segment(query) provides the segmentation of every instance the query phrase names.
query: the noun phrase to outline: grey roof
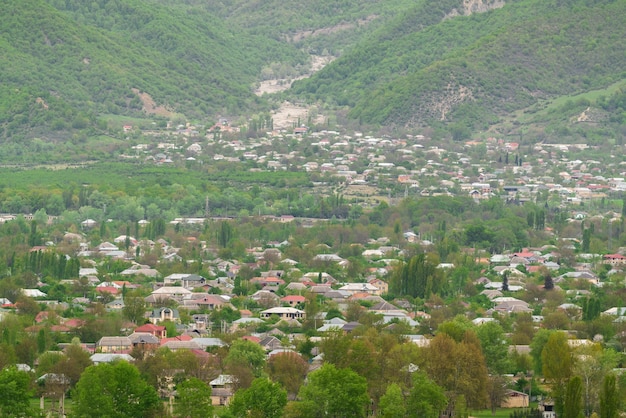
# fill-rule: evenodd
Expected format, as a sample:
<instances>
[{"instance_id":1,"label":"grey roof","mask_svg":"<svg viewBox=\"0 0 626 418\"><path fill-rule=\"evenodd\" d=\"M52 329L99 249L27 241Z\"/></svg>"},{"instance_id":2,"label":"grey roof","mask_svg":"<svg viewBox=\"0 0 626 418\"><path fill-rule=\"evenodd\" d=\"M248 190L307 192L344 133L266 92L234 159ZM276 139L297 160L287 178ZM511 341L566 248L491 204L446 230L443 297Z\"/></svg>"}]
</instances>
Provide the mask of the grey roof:
<instances>
[{"instance_id":1,"label":"grey roof","mask_svg":"<svg viewBox=\"0 0 626 418\"><path fill-rule=\"evenodd\" d=\"M109 363L118 360L124 360L130 362L134 361L134 358L128 354L101 353L97 353L90 356L91 361L95 364L104 363Z\"/></svg>"},{"instance_id":2,"label":"grey roof","mask_svg":"<svg viewBox=\"0 0 626 418\"><path fill-rule=\"evenodd\" d=\"M205 349L208 347L221 347L225 345L225 344L221 339L212 337L201 337L197 338L194 338L192 341L199 345L200 349Z\"/></svg>"},{"instance_id":3,"label":"grey roof","mask_svg":"<svg viewBox=\"0 0 626 418\"><path fill-rule=\"evenodd\" d=\"M130 335L128 337L132 343L133 344L159 344L160 340L159 338L149 333L146 333L140 332L138 333L134 333Z\"/></svg>"},{"instance_id":4,"label":"grey roof","mask_svg":"<svg viewBox=\"0 0 626 418\"><path fill-rule=\"evenodd\" d=\"M114 336L106 336L104 337L103 337L98 341L97 346L129 346L131 345L131 341L128 337Z\"/></svg>"},{"instance_id":5,"label":"grey roof","mask_svg":"<svg viewBox=\"0 0 626 418\"><path fill-rule=\"evenodd\" d=\"M164 344L163 343L163 347L166 347L172 350L183 349L199 349L201 348L199 344L195 342L195 338L194 340L186 341L169 341Z\"/></svg>"}]
</instances>

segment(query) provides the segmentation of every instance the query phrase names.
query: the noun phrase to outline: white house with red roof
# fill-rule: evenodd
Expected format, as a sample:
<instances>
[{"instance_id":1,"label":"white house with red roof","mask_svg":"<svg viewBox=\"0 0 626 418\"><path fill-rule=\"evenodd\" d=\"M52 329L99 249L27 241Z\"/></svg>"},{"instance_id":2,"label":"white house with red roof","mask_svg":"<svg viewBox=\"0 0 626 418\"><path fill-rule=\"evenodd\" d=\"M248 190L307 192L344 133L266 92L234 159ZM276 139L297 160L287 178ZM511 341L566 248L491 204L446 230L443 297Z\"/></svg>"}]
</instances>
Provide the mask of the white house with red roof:
<instances>
[{"instance_id":1,"label":"white house with red roof","mask_svg":"<svg viewBox=\"0 0 626 418\"><path fill-rule=\"evenodd\" d=\"M603 256L603 263L606 264L611 265L613 266L626 264L626 256L616 253L614 254L608 254Z\"/></svg>"}]
</instances>

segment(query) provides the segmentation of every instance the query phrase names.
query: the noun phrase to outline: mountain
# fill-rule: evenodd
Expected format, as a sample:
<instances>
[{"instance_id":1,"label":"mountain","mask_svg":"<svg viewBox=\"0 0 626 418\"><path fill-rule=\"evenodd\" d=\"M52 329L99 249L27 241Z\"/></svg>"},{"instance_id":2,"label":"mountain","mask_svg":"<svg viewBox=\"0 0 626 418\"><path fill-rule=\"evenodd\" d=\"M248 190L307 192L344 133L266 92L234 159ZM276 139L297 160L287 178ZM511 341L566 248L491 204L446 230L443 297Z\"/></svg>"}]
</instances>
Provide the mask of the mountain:
<instances>
[{"instance_id":1,"label":"mountain","mask_svg":"<svg viewBox=\"0 0 626 418\"><path fill-rule=\"evenodd\" d=\"M623 123L623 98L626 62L626 0L387 0L290 0L91 0L0 0L4 18L0 20L0 138L43 138L63 140L70 135L89 138L111 130L107 121L146 117L163 124L165 119L212 121L219 115L246 117L264 111L285 98L348 111L348 118L363 124L405 128L428 126L461 140L478 131L497 129L508 132L519 130L523 123L541 125L542 132L563 132L563 124L583 113L613 125L607 132L594 132L601 137L615 135ZM290 90L274 98L253 95L254 84L269 78L293 79L310 71L310 54L339 57L310 78L294 82ZM610 98L596 101L588 96L599 92Z\"/></svg>"},{"instance_id":2,"label":"mountain","mask_svg":"<svg viewBox=\"0 0 626 418\"><path fill-rule=\"evenodd\" d=\"M418 2L415 7L392 23L384 26L309 79L296 82L291 90L293 94L350 107L349 116L362 122L405 127L453 125L464 128L485 129L515 112L549 99L604 88L626 77L626 26L626 0L525 0L512 2L444 0ZM471 13L471 6L484 6L476 8L484 13Z\"/></svg>"},{"instance_id":3,"label":"mountain","mask_svg":"<svg viewBox=\"0 0 626 418\"><path fill-rule=\"evenodd\" d=\"M148 111L170 115L180 113L189 118L204 117L208 114L249 112L264 103L253 94L252 87L263 67L272 62L306 62L307 55L271 39L242 34L214 15L197 11L190 13L184 8L137 0L97 0L86 2L75 0L26 0L20 1L0 0L3 16L0 20L0 70L3 80L0 90L0 126L5 137L25 135L42 128L61 132L69 128L78 129L97 125L97 118L104 114L141 116L149 101Z\"/></svg>"}]
</instances>

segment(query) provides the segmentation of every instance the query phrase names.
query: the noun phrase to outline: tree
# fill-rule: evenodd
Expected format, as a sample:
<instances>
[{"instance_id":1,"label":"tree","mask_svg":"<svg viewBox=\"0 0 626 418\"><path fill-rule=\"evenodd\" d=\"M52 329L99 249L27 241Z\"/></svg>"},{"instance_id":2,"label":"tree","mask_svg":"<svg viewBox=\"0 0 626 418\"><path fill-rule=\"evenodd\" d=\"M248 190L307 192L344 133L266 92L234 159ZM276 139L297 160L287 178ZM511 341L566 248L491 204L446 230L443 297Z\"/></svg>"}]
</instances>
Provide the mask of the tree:
<instances>
[{"instance_id":1,"label":"tree","mask_svg":"<svg viewBox=\"0 0 626 418\"><path fill-rule=\"evenodd\" d=\"M20 371L13 367L0 370L0 415L8 417L30 417L38 415L30 405L30 401L34 394L31 383L31 378L27 372Z\"/></svg>"},{"instance_id":2,"label":"tree","mask_svg":"<svg viewBox=\"0 0 626 418\"><path fill-rule=\"evenodd\" d=\"M603 350L599 345L595 344L590 346L577 347L576 352L576 361L573 366L573 372L582 378L584 393L584 406L585 416L589 416L593 410L596 410L597 402L602 385L603 378L614 368L617 367L620 355L611 349L607 349Z\"/></svg>"},{"instance_id":3,"label":"tree","mask_svg":"<svg viewBox=\"0 0 626 418\"><path fill-rule=\"evenodd\" d=\"M487 370L479 342L472 331L466 331L463 341L457 342L446 334L437 334L431 341L429 345L424 351L424 369L428 375L438 385L443 387L447 391L450 402L458 396L463 394L469 406L475 409L485 408L487 401L487 394L486 390L488 377ZM454 408L453 401L448 408Z\"/></svg>"},{"instance_id":4,"label":"tree","mask_svg":"<svg viewBox=\"0 0 626 418\"><path fill-rule=\"evenodd\" d=\"M315 411L315 416L342 417L365 417L368 400L366 379L349 369L340 369L331 364L327 363L317 370L309 374L307 383L300 389L299 398Z\"/></svg>"},{"instance_id":5,"label":"tree","mask_svg":"<svg viewBox=\"0 0 626 418\"><path fill-rule=\"evenodd\" d=\"M605 376L603 383L602 390L600 394L600 418L616 418L619 416L620 404L620 396L616 381L616 376L611 373Z\"/></svg>"},{"instance_id":6,"label":"tree","mask_svg":"<svg viewBox=\"0 0 626 418\"><path fill-rule=\"evenodd\" d=\"M225 359L224 363L229 374L233 375L235 380L234 385L235 389L244 388L248 387L254 378L260 377L266 362L265 352L260 345L250 341L241 339L233 342Z\"/></svg>"},{"instance_id":7,"label":"tree","mask_svg":"<svg viewBox=\"0 0 626 418\"><path fill-rule=\"evenodd\" d=\"M565 386L571 375L572 371L572 358L570 349L567 342L567 337L565 333L561 332L554 332L549 337L541 353L542 366L544 378L551 382L552 393L555 401L555 409L558 416L563 412L564 392Z\"/></svg>"},{"instance_id":8,"label":"tree","mask_svg":"<svg viewBox=\"0 0 626 418\"><path fill-rule=\"evenodd\" d=\"M546 290L550 290L554 289L554 284L553 279L550 273L546 273L544 276L544 289Z\"/></svg>"},{"instance_id":9,"label":"tree","mask_svg":"<svg viewBox=\"0 0 626 418\"><path fill-rule=\"evenodd\" d=\"M549 338L555 331L545 329L541 329L536 332L530 344L530 354L533 359L533 367L536 374L540 374L543 373L543 369L542 354L544 348Z\"/></svg>"},{"instance_id":10,"label":"tree","mask_svg":"<svg viewBox=\"0 0 626 418\"><path fill-rule=\"evenodd\" d=\"M256 378L248 389L241 389L235 395L230 405L230 410L236 418L277 418L282 417L284 409L287 403L287 397L286 392L280 385L266 378Z\"/></svg>"},{"instance_id":11,"label":"tree","mask_svg":"<svg viewBox=\"0 0 626 418\"><path fill-rule=\"evenodd\" d=\"M579 376L575 376L568 382L564 399L563 412L562 418L583 418L582 396L583 392L582 380Z\"/></svg>"},{"instance_id":12,"label":"tree","mask_svg":"<svg viewBox=\"0 0 626 418\"><path fill-rule=\"evenodd\" d=\"M427 298L433 293L437 293L441 290L443 283L443 277L441 269L437 269L437 263L432 262L424 253L413 256L409 259L408 263L400 266L395 270L391 280L391 291L399 295L409 295L413 297Z\"/></svg>"},{"instance_id":13,"label":"tree","mask_svg":"<svg viewBox=\"0 0 626 418\"><path fill-rule=\"evenodd\" d=\"M126 297L124 300L124 307L122 308L122 312L125 318L132 322L136 324L140 321L144 320L146 311L146 303L143 297L137 296L133 296L131 297Z\"/></svg>"},{"instance_id":14,"label":"tree","mask_svg":"<svg viewBox=\"0 0 626 418\"><path fill-rule=\"evenodd\" d=\"M201 380L194 377L190 377L176 386L176 397L175 410L176 414L182 418L209 418L213 416L213 408L211 398L211 387Z\"/></svg>"},{"instance_id":15,"label":"tree","mask_svg":"<svg viewBox=\"0 0 626 418\"><path fill-rule=\"evenodd\" d=\"M508 355L508 344L505 338L504 331L500 325L496 322L488 322L477 327L476 333L481 345L482 350L488 370L492 374L500 375L506 372L509 366Z\"/></svg>"},{"instance_id":16,"label":"tree","mask_svg":"<svg viewBox=\"0 0 626 418\"><path fill-rule=\"evenodd\" d=\"M404 399L401 388L398 384L394 383L388 386L385 393L381 398L379 404L379 412L381 417L386 418L404 418L406 414L406 409Z\"/></svg>"},{"instance_id":17,"label":"tree","mask_svg":"<svg viewBox=\"0 0 626 418\"><path fill-rule=\"evenodd\" d=\"M407 409L414 412L416 416L427 418L438 418L448 402L443 388L427 377L426 373L420 372L416 372L413 376L413 387L410 392L407 401Z\"/></svg>"},{"instance_id":18,"label":"tree","mask_svg":"<svg viewBox=\"0 0 626 418\"><path fill-rule=\"evenodd\" d=\"M495 415L496 409L500 406L502 402L507 396L507 382L506 378L500 375L490 375L487 390L489 398L489 404L492 414Z\"/></svg>"},{"instance_id":19,"label":"tree","mask_svg":"<svg viewBox=\"0 0 626 418\"><path fill-rule=\"evenodd\" d=\"M89 353L82 348L78 339L74 339L70 345L65 350L65 356L60 361L56 363L52 369L53 372L58 374L63 373L69 380L72 387L76 385L85 369L92 365Z\"/></svg>"},{"instance_id":20,"label":"tree","mask_svg":"<svg viewBox=\"0 0 626 418\"><path fill-rule=\"evenodd\" d=\"M74 416L81 417L122 418L129 417L149 417L157 415L161 406L159 398L155 389L142 379L136 367L124 361L111 364L102 364L88 367L83 373L76 386L72 411Z\"/></svg>"},{"instance_id":21,"label":"tree","mask_svg":"<svg viewBox=\"0 0 626 418\"><path fill-rule=\"evenodd\" d=\"M290 398L294 399L303 383L308 371L308 364L299 354L292 352L285 352L274 355L269 359L267 369L271 379L281 384L286 390Z\"/></svg>"},{"instance_id":22,"label":"tree","mask_svg":"<svg viewBox=\"0 0 626 418\"><path fill-rule=\"evenodd\" d=\"M221 247L225 248L233 237L233 228L230 222L222 221L218 233L218 242Z\"/></svg>"}]
</instances>

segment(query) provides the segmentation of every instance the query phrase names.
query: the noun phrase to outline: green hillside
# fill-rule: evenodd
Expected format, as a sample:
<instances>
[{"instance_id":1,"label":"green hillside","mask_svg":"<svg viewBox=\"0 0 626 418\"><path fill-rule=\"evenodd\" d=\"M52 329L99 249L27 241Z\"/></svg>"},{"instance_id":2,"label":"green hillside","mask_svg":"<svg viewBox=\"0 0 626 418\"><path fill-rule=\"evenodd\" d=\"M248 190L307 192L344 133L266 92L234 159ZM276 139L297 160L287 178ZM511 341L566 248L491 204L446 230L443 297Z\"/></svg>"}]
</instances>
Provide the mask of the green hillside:
<instances>
[{"instance_id":1,"label":"green hillside","mask_svg":"<svg viewBox=\"0 0 626 418\"><path fill-rule=\"evenodd\" d=\"M185 9L153 4L138 0L60 1L28 0L20 1L0 0L3 17L0 21L0 70L3 80L0 90L0 125L5 137L26 136L42 127L61 132L69 128L95 127L98 115L104 113L112 114L141 115L142 102L134 91L149 93L156 105L191 117L204 117L208 114L249 112L261 103L253 94L252 86L263 67L272 61L305 62L306 55L273 40L243 35L210 13L186 13Z\"/></svg>"},{"instance_id":2,"label":"green hillside","mask_svg":"<svg viewBox=\"0 0 626 418\"><path fill-rule=\"evenodd\" d=\"M484 129L514 111L526 108L543 100L605 87L626 77L626 26L626 1L528 0L509 3L504 7L480 14L444 18L460 1L425 1L392 24L386 26L308 80L299 81L292 89L295 94L351 107L350 117L369 123L404 126L438 125L442 123Z\"/></svg>"},{"instance_id":3,"label":"green hillside","mask_svg":"<svg viewBox=\"0 0 626 418\"><path fill-rule=\"evenodd\" d=\"M309 79L298 81L282 98L324 103L326 109L347 108L349 118L366 124L399 127L430 126L458 139L492 128L515 132L520 123L541 124L541 129L555 132L586 105L602 109L604 121L620 127L623 109L606 103L621 103L620 98L581 100L583 94L593 91L622 94L622 89L608 89L626 78L626 0L511 0L506 2L447 0L316 0L312 1L186 0L0 0L4 18L0 21L0 74L0 138L89 138L108 132L110 118L164 117L208 121L219 115L246 116L271 108L271 98L254 96L252 87L260 80L278 76L289 79L308 70L310 54L330 54L340 57ZM568 106L550 105L557 98ZM145 102L152 99L154 105L146 111Z\"/></svg>"}]
</instances>

